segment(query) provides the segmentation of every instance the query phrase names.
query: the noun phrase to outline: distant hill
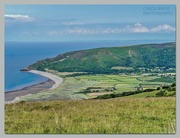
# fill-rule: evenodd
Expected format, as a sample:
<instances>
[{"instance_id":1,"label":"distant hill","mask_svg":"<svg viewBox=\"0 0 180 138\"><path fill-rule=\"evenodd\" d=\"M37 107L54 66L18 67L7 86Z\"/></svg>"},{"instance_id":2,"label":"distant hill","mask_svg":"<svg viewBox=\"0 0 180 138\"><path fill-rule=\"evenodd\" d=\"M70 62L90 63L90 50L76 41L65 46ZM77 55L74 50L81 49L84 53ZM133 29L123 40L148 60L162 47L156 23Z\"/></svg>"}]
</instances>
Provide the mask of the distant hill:
<instances>
[{"instance_id":1,"label":"distant hill","mask_svg":"<svg viewBox=\"0 0 180 138\"><path fill-rule=\"evenodd\" d=\"M57 56L53 58L49 58L42 60L38 61L35 63L27 67L27 69L32 69L43 70L46 68L60 71L77 72L109 72L114 71L110 68L117 66L127 67L138 68L142 67L149 68L160 67L175 68L176 64L176 44L177 43L173 42L172 43L154 44L147 44L130 46L122 47L97 48L96 49L82 50L64 53L65 54L60 54Z\"/></svg>"}]
</instances>

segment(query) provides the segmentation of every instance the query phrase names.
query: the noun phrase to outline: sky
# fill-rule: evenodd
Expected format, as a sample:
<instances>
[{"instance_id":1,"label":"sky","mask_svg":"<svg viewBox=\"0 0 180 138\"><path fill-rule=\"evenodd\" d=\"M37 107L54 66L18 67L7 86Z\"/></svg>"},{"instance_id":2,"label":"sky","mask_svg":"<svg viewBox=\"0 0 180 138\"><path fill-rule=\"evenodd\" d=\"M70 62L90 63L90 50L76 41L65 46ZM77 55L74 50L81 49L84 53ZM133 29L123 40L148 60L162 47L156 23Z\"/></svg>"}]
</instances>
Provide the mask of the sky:
<instances>
[{"instance_id":1,"label":"sky","mask_svg":"<svg viewBox=\"0 0 180 138\"><path fill-rule=\"evenodd\" d=\"M4 19L5 25L5 42L51 42L74 41L79 41L102 40L153 40L155 39L160 40L164 40L175 41L176 28L176 9L175 5L109 5L66 5L60 4L62 5L5 5Z\"/></svg>"}]
</instances>

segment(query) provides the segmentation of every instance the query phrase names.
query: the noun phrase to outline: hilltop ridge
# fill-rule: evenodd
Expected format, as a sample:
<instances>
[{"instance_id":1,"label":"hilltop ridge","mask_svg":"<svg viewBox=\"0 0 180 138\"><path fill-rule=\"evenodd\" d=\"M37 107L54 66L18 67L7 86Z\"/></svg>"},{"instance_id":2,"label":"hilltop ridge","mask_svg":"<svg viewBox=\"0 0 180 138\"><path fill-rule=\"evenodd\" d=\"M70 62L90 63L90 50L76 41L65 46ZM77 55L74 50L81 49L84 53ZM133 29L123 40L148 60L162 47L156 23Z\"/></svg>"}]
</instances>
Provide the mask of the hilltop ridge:
<instances>
[{"instance_id":1,"label":"hilltop ridge","mask_svg":"<svg viewBox=\"0 0 180 138\"><path fill-rule=\"evenodd\" d=\"M38 61L35 63L27 67L27 69L32 70L32 69L41 70L45 70L46 68L55 70L63 72L67 71L70 72L97 72L95 73L102 72L100 73L107 72L112 72L116 70L112 68L118 66L127 67L131 67L135 69L144 67L145 68L163 67L168 68L175 68L176 54L176 45L175 41L170 43L156 44L147 44L128 46L118 47L98 48L86 50L81 50L63 53L64 54L60 54L53 58L49 58L42 60Z\"/></svg>"}]
</instances>

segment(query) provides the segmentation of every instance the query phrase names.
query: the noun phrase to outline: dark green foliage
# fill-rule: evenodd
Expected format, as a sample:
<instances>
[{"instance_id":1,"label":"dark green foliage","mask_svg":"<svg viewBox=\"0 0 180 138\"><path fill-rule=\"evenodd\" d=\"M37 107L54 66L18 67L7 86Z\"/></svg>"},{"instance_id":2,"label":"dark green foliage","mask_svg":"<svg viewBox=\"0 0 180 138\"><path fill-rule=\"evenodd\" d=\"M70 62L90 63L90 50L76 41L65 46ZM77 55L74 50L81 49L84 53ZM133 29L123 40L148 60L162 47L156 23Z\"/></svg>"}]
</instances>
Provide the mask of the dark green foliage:
<instances>
[{"instance_id":1,"label":"dark green foliage","mask_svg":"<svg viewBox=\"0 0 180 138\"><path fill-rule=\"evenodd\" d=\"M147 89L143 90L143 92L151 92L155 90L156 89Z\"/></svg>"},{"instance_id":2,"label":"dark green foliage","mask_svg":"<svg viewBox=\"0 0 180 138\"><path fill-rule=\"evenodd\" d=\"M167 89L171 87L168 85L164 85L166 86L162 86L162 89Z\"/></svg>"},{"instance_id":3,"label":"dark green foliage","mask_svg":"<svg viewBox=\"0 0 180 138\"><path fill-rule=\"evenodd\" d=\"M166 82L171 83L175 81L175 76L174 78L169 76L162 76L164 77L153 79L154 80L149 80L149 82Z\"/></svg>"},{"instance_id":4,"label":"dark green foliage","mask_svg":"<svg viewBox=\"0 0 180 138\"><path fill-rule=\"evenodd\" d=\"M101 92L113 92L115 89L115 87L89 87L87 88L81 92L85 94L88 93Z\"/></svg>"},{"instance_id":5,"label":"dark green foliage","mask_svg":"<svg viewBox=\"0 0 180 138\"><path fill-rule=\"evenodd\" d=\"M175 81L174 83L172 83L171 87L177 86L176 85Z\"/></svg>"},{"instance_id":6,"label":"dark green foliage","mask_svg":"<svg viewBox=\"0 0 180 138\"><path fill-rule=\"evenodd\" d=\"M62 54L59 55L54 58L50 58L43 60L37 62L29 66L28 65L28 69L33 69L42 70L46 68L56 70L63 72L86 72L97 73L97 74L101 73L110 74L108 73L114 74L121 73L125 73L140 72L139 67L151 68L158 67L175 68L175 64L176 58L175 52L176 48L175 47L175 43L167 43L163 44L151 44L132 46L122 47L100 48L95 49L85 50L70 52ZM133 67L135 69L133 70L120 70L110 69L115 66Z\"/></svg>"},{"instance_id":7,"label":"dark green foliage","mask_svg":"<svg viewBox=\"0 0 180 138\"><path fill-rule=\"evenodd\" d=\"M160 97L171 96L175 96L176 94L176 89L175 84L177 83L171 83L173 84L169 86L169 85L162 86L162 89L164 90L162 90L156 94L156 97Z\"/></svg>"},{"instance_id":8,"label":"dark green foliage","mask_svg":"<svg viewBox=\"0 0 180 138\"><path fill-rule=\"evenodd\" d=\"M146 89L142 91L138 91L124 92L116 94L107 94L96 97L95 99L106 99L120 97L128 96L141 93L147 92L151 92L162 89L159 87L155 88L157 89ZM162 90L157 93L156 93L155 97L160 97L175 96L176 94L176 87L171 87L172 86L166 85L168 86L163 86L161 87L165 89L163 90ZM173 86L176 84L174 83L172 83ZM168 93L169 91L171 93ZM166 92L167 90L168 92Z\"/></svg>"},{"instance_id":9,"label":"dark green foliage","mask_svg":"<svg viewBox=\"0 0 180 138\"><path fill-rule=\"evenodd\" d=\"M168 95L169 96L176 96L176 92L174 92Z\"/></svg>"},{"instance_id":10,"label":"dark green foliage","mask_svg":"<svg viewBox=\"0 0 180 138\"><path fill-rule=\"evenodd\" d=\"M157 97L162 97L166 95L165 91L161 91L157 93L156 96Z\"/></svg>"},{"instance_id":11,"label":"dark green foliage","mask_svg":"<svg viewBox=\"0 0 180 138\"><path fill-rule=\"evenodd\" d=\"M96 97L95 99L105 99L112 98L121 97L128 96L141 93L146 92L150 92L156 90L154 89L147 89L143 91L136 91L128 92L124 92L116 94L107 94Z\"/></svg>"},{"instance_id":12,"label":"dark green foliage","mask_svg":"<svg viewBox=\"0 0 180 138\"><path fill-rule=\"evenodd\" d=\"M45 71L43 67L42 66L39 66L38 65L37 70L44 71Z\"/></svg>"}]
</instances>

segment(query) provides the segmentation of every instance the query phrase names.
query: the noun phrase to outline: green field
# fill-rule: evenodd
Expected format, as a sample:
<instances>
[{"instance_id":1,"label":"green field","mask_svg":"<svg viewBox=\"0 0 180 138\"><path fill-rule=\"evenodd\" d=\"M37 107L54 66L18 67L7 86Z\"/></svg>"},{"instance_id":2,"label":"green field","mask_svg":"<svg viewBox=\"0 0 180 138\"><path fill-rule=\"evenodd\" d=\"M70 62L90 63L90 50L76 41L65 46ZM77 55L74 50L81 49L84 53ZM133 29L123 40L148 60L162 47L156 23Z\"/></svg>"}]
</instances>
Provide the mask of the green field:
<instances>
[{"instance_id":1,"label":"green field","mask_svg":"<svg viewBox=\"0 0 180 138\"><path fill-rule=\"evenodd\" d=\"M86 75L82 76L75 77L79 79L79 80L86 81L93 81L98 82L94 84L93 87L115 87L115 89L117 89L112 92L118 93L122 92L135 91L137 86L138 86L140 83L144 90L145 89L150 88L154 88L156 89L161 84L171 84L170 82L166 82L154 81L151 82L151 80L154 80L159 78L161 77L155 76L137 75Z\"/></svg>"},{"instance_id":2,"label":"green field","mask_svg":"<svg viewBox=\"0 0 180 138\"><path fill-rule=\"evenodd\" d=\"M67 73L69 72L63 73L65 72L59 72L52 70L48 70L49 72L54 73L54 74L64 78L64 82L56 89L52 90L48 90L34 94L21 97L20 98L21 101L27 101L48 100L58 100L56 99L65 100L72 100L87 99L96 97L94 92L93 96L88 95L90 94L83 93L83 91L90 87L94 88L98 87L102 87L102 89L95 89L97 92L98 90L97 95L101 92L105 94L106 92L110 92L111 91L106 91L107 88L114 88L113 92L112 90L111 92L114 93L118 93L125 92L134 91L138 88L136 88L140 83L143 88L143 89L152 88L156 89L158 87L162 84L164 85L165 84L169 85L173 82L172 81L168 82L163 79L160 78L162 78L158 73L156 76L152 76L147 74L132 74L126 75L122 74L116 75L106 75L102 74L94 75L77 75L73 77L67 77L67 75L72 74L74 74L71 72ZM149 96L149 94L145 92L144 97Z\"/></svg>"},{"instance_id":3,"label":"green field","mask_svg":"<svg viewBox=\"0 0 180 138\"><path fill-rule=\"evenodd\" d=\"M43 91L35 94L20 97L21 102L13 104L5 104L5 133L8 134L172 134L176 133L176 117L175 86L172 86L171 89L165 89L155 90L151 92L144 92L123 97L104 100L104 99L99 100L91 99L103 94L117 94L125 92L131 92L136 91L136 88L140 83L144 90L148 88L157 88L161 84L165 84L172 85L172 83L162 80L160 73L153 77L149 74L131 74L127 75L123 74L115 75L96 74L92 75L76 75L72 77L67 76L74 73L64 73L51 70L47 71L64 78L64 82L56 89ZM164 91L165 95L160 95L160 97L155 96L159 93L163 92ZM89 90L90 93L84 93L85 90ZM31 102L33 101L39 101L37 102Z\"/></svg>"},{"instance_id":4,"label":"green field","mask_svg":"<svg viewBox=\"0 0 180 138\"><path fill-rule=\"evenodd\" d=\"M119 98L104 100L80 100L72 101L74 100L61 101L35 102L25 102L14 104L5 104L5 133L8 134L176 134L176 112L175 97L165 97L163 98Z\"/></svg>"}]
</instances>

